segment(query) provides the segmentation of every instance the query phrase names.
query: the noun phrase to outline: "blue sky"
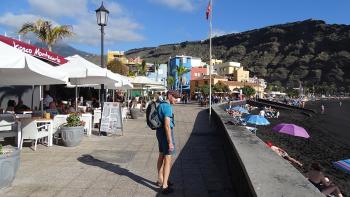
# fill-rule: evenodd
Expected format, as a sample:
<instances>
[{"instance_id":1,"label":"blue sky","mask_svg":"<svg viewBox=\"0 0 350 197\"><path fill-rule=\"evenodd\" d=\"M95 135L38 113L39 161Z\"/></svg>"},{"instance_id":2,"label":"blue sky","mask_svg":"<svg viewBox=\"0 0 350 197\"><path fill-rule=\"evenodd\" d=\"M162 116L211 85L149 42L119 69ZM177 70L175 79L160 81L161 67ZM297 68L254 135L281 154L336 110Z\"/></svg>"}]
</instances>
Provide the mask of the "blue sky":
<instances>
[{"instance_id":1,"label":"blue sky","mask_svg":"<svg viewBox=\"0 0 350 197\"><path fill-rule=\"evenodd\" d=\"M208 22L205 18L205 11L209 0L108 0L104 0L105 7L110 10L109 24L106 28L105 50L128 50L134 48L148 47L177 42L197 40L205 40L208 36ZM235 32L241 32L266 26L309 19L317 19L324 20L328 23L350 24L350 1L342 0L295 0L291 1L281 0L247 0L243 1L229 0L213 0L213 34L220 35ZM1 0L0 11L0 34L7 34L8 36L17 37L16 32L23 23L42 18L50 20L57 24L67 24L72 25L76 35L64 41L81 50L93 53L100 54L100 33L97 24L94 10L100 6L102 0ZM30 39L30 35L23 38Z\"/></svg>"}]
</instances>

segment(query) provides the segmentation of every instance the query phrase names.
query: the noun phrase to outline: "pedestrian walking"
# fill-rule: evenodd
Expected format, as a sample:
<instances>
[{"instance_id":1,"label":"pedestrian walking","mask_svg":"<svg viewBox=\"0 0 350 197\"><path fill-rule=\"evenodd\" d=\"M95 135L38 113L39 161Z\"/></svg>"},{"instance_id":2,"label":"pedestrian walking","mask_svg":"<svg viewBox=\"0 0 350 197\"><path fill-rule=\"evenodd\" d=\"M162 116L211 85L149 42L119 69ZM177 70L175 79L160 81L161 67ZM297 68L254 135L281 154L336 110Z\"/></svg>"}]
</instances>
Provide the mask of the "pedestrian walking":
<instances>
[{"instance_id":1,"label":"pedestrian walking","mask_svg":"<svg viewBox=\"0 0 350 197\"><path fill-rule=\"evenodd\" d=\"M321 108L321 112L323 115L325 108L323 104L322 103Z\"/></svg>"},{"instance_id":2,"label":"pedestrian walking","mask_svg":"<svg viewBox=\"0 0 350 197\"><path fill-rule=\"evenodd\" d=\"M171 168L172 157L175 153L174 129L175 124L174 123L174 118L173 109L172 105L176 103L176 92L172 91L167 91L167 98L165 102L161 102L158 107L158 114L160 119L163 124L163 126L157 129L156 134L158 142L159 150L159 155L157 163L158 178L157 185L161 187L161 192L166 195L173 192L173 188L171 188L172 183L169 182L169 179Z\"/></svg>"}]
</instances>

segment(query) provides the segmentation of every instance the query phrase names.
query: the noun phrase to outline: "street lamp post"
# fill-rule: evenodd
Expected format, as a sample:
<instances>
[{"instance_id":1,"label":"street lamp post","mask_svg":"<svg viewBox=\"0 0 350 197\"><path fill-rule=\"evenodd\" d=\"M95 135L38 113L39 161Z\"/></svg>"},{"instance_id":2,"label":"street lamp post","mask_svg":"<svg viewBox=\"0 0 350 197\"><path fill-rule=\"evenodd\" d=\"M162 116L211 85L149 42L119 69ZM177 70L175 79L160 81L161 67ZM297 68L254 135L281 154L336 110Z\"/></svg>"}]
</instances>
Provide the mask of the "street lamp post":
<instances>
[{"instance_id":1,"label":"street lamp post","mask_svg":"<svg viewBox=\"0 0 350 197\"><path fill-rule=\"evenodd\" d=\"M101 5L98 9L95 10L97 19L97 23L100 27L101 25L101 67L104 68L105 68L103 55L104 53L104 26L108 25L107 24L109 11L103 6L103 1ZM103 106L105 99L105 93L104 84L101 84L100 99L101 107L101 111L103 110Z\"/></svg>"}]
</instances>

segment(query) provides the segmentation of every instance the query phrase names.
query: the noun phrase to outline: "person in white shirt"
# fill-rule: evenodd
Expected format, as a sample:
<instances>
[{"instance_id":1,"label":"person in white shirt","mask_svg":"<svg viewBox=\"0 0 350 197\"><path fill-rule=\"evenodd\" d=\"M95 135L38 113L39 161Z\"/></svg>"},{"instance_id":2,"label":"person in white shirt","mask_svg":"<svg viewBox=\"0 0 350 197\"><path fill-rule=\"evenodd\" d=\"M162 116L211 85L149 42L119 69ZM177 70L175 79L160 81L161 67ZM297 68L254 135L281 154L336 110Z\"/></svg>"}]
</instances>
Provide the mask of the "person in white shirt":
<instances>
[{"instance_id":1,"label":"person in white shirt","mask_svg":"<svg viewBox=\"0 0 350 197\"><path fill-rule=\"evenodd\" d=\"M259 113L259 115L264 117L265 115L265 110L261 110Z\"/></svg>"},{"instance_id":2,"label":"person in white shirt","mask_svg":"<svg viewBox=\"0 0 350 197\"><path fill-rule=\"evenodd\" d=\"M43 104L45 109L48 109L51 102L53 102L53 98L49 95L49 92L45 92L45 98L43 100Z\"/></svg>"}]
</instances>

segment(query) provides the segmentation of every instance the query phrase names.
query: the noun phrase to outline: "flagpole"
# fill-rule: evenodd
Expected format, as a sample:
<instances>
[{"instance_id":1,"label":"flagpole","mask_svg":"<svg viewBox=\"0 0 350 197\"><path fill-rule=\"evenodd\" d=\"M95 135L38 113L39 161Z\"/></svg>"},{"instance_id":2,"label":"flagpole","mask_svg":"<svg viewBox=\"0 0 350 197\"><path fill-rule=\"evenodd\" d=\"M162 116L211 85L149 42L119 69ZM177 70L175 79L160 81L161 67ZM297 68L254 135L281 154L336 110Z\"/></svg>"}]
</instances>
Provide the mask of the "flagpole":
<instances>
[{"instance_id":1,"label":"flagpole","mask_svg":"<svg viewBox=\"0 0 350 197\"><path fill-rule=\"evenodd\" d=\"M212 8L213 10L212 0L210 0L210 11L209 15L210 19L209 24L209 57L209 90L209 120L211 116L212 106L212 80L211 76L212 72Z\"/></svg>"}]
</instances>

